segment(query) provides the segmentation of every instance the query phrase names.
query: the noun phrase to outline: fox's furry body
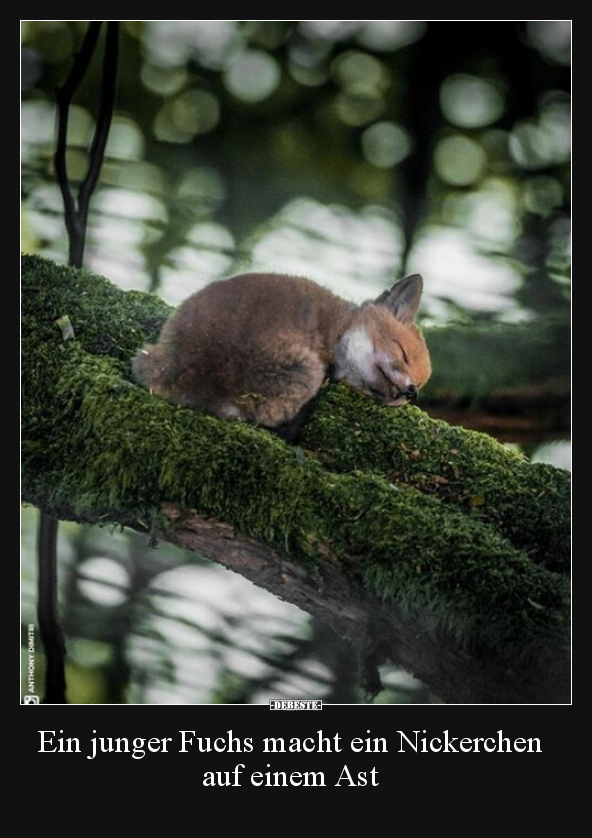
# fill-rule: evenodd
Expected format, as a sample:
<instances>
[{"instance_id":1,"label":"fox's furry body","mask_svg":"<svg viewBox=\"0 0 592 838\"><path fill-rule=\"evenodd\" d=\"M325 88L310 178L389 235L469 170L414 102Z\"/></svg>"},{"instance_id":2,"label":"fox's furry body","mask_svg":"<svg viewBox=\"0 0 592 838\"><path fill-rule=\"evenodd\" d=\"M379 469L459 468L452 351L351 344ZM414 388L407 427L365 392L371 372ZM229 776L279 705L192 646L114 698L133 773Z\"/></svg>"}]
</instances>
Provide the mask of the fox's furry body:
<instances>
[{"instance_id":1,"label":"fox's furry body","mask_svg":"<svg viewBox=\"0 0 592 838\"><path fill-rule=\"evenodd\" d=\"M431 371L428 350L414 320L423 287L420 276L405 278L374 302L357 307L306 278L269 274L245 274L213 283L184 301L163 326L158 342L139 351L132 364L136 380L166 400L222 417L255 423L274 429L289 429L315 397L327 376L345 381L383 403L397 405L414 399L418 389L427 381Z\"/></svg>"}]
</instances>

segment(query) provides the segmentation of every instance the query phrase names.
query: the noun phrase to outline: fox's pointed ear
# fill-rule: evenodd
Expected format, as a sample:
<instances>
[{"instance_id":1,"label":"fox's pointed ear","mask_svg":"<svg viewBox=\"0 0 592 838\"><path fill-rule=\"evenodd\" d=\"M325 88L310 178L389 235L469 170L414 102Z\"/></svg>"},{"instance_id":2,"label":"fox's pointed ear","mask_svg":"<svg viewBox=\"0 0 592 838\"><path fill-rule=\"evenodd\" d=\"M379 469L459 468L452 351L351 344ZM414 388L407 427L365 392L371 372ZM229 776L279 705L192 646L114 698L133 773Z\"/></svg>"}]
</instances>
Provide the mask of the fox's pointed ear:
<instances>
[{"instance_id":1,"label":"fox's pointed ear","mask_svg":"<svg viewBox=\"0 0 592 838\"><path fill-rule=\"evenodd\" d=\"M375 303L387 306L392 313L404 324L409 324L413 322L419 307L423 288L423 279L418 273L407 277L399 281L389 290L382 293L375 301Z\"/></svg>"}]
</instances>

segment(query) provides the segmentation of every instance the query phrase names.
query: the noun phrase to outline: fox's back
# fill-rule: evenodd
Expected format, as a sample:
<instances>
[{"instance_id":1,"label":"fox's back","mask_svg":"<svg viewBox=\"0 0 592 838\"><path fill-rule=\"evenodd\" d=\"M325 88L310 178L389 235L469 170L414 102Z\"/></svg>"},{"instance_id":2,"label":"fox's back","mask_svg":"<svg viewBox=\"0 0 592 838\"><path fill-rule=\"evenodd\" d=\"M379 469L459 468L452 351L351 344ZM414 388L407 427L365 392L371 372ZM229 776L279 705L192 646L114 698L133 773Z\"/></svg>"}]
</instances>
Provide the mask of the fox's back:
<instances>
[{"instance_id":1,"label":"fox's back","mask_svg":"<svg viewBox=\"0 0 592 838\"><path fill-rule=\"evenodd\" d=\"M404 279L370 305L356 307L307 278L269 274L246 274L213 283L184 301L164 325L157 344L144 347L132 362L135 379L170 401L219 416L253 422L275 428L292 422L313 399L329 373L387 404L400 404L415 397L418 388L429 377L429 359L424 341L413 321L421 293L421 277Z\"/></svg>"},{"instance_id":2,"label":"fox's back","mask_svg":"<svg viewBox=\"0 0 592 838\"><path fill-rule=\"evenodd\" d=\"M231 357L245 370L241 357L244 352L268 346L278 350L283 342L277 335L288 334L312 350L325 354L335 340L352 307L327 289L304 277L251 273L212 283L186 300L163 329L162 339L183 343L185 350L218 353L222 348L238 350L238 354Z\"/></svg>"},{"instance_id":3,"label":"fox's back","mask_svg":"<svg viewBox=\"0 0 592 838\"><path fill-rule=\"evenodd\" d=\"M273 428L291 420L302 404L309 401L318 391L326 375L331 355L331 344L347 322L351 306L328 290L305 278L267 274L244 274L230 279L214 282L185 301L164 325L158 344L144 348L133 363L136 380L149 386L155 393L175 402L220 416L256 422Z\"/></svg>"}]
</instances>

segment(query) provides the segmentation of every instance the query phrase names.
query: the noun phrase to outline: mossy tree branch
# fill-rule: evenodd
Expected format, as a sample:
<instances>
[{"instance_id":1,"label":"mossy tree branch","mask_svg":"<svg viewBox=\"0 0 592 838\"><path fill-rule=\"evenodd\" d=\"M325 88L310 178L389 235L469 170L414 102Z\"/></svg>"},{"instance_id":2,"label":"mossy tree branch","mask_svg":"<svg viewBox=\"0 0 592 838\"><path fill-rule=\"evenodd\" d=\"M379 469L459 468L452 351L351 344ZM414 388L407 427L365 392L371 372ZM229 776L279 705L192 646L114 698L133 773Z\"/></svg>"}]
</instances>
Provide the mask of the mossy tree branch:
<instances>
[{"instance_id":1,"label":"mossy tree branch","mask_svg":"<svg viewBox=\"0 0 592 838\"><path fill-rule=\"evenodd\" d=\"M407 668L447 702L563 702L569 700L569 549L569 481L567 473L544 465L534 465L485 436L432 420L417 408L385 409L343 387L327 386L297 448L265 431L209 417L168 404L130 382L130 360L137 348L154 336L168 308L157 298L136 292L123 292L101 278L35 257L23 257L23 498L57 516L95 524L120 524L152 532L217 560L324 620L357 645L367 663L391 660ZM68 315L76 339L65 340L56 321Z\"/></svg>"}]
</instances>

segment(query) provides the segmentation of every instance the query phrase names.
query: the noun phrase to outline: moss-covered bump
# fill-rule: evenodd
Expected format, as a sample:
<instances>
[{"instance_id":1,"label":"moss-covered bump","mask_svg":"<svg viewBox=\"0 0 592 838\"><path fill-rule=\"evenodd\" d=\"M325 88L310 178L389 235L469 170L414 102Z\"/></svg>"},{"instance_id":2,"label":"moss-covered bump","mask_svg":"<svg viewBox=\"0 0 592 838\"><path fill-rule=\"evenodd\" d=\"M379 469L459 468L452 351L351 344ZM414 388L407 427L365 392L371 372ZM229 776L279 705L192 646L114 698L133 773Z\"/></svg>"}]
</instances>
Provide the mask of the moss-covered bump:
<instances>
[{"instance_id":1,"label":"moss-covered bump","mask_svg":"<svg viewBox=\"0 0 592 838\"><path fill-rule=\"evenodd\" d=\"M394 410L382 407L344 385L330 385L322 391L312 421L304 428L301 444L317 452L326 467L342 471L365 470L383 475L392 483L409 485L459 507L472 517L493 525L534 560L557 570L568 570L570 563L570 476L568 472L545 464L532 464L522 455L506 448L488 435L449 425L442 421L432 419L412 405Z\"/></svg>"}]
</instances>

